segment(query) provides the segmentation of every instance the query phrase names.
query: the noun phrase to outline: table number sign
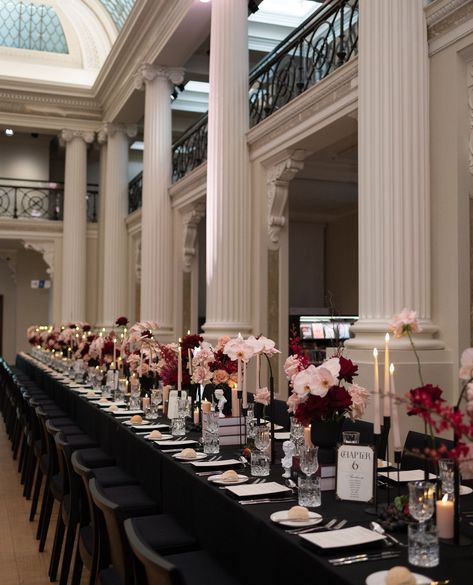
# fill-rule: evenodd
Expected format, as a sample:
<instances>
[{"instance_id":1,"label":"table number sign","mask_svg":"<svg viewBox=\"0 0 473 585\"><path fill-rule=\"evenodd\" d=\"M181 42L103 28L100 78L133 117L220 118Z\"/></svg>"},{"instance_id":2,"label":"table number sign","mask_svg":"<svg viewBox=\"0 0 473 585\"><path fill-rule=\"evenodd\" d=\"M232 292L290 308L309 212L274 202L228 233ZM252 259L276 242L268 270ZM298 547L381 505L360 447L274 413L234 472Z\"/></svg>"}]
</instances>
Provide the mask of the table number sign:
<instances>
[{"instance_id":1,"label":"table number sign","mask_svg":"<svg viewBox=\"0 0 473 585\"><path fill-rule=\"evenodd\" d=\"M376 462L375 447L368 445L341 444L337 450L336 479L336 495L337 499L341 500L365 502L372 502L374 498Z\"/></svg>"}]
</instances>

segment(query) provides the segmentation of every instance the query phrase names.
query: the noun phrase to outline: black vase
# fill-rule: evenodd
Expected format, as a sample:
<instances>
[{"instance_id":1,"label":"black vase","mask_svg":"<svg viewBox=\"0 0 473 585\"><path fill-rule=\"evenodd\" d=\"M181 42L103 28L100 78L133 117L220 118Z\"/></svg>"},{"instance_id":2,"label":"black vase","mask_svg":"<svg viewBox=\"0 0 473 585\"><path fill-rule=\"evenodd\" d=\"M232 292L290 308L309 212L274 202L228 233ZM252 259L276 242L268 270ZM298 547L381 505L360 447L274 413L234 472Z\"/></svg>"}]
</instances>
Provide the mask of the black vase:
<instances>
[{"instance_id":1,"label":"black vase","mask_svg":"<svg viewBox=\"0 0 473 585\"><path fill-rule=\"evenodd\" d=\"M311 424L311 440L314 445L319 447L319 455L318 453L319 462L323 464L333 464L335 461L335 447L340 440L343 421L319 421L313 420Z\"/></svg>"}]
</instances>

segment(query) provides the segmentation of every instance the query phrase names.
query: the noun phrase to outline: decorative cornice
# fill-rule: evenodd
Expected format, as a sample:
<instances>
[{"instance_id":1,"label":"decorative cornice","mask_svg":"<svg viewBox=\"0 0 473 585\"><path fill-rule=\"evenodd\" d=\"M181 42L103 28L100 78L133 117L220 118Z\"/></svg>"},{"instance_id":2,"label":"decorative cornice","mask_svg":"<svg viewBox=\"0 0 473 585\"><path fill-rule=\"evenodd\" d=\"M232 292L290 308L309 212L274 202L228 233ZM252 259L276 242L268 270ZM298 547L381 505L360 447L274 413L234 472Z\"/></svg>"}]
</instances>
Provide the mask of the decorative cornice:
<instances>
[{"instance_id":1,"label":"decorative cornice","mask_svg":"<svg viewBox=\"0 0 473 585\"><path fill-rule=\"evenodd\" d=\"M122 133L126 135L129 139L136 137L138 129L138 126L135 124L117 124L106 122L100 128L97 133L97 139L100 144L102 144L107 141L108 138L118 133Z\"/></svg>"},{"instance_id":2,"label":"decorative cornice","mask_svg":"<svg viewBox=\"0 0 473 585\"><path fill-rule=\"evenodd\" d=\"M426 7L426 21L429 28L432 28L457 10L471 3L470 0L443 0L439 2L434 2Z\"/></svg>"},{"instance_id":3,"label":"decorative cornice","mask_svg":"<svg viewBox=\"0 0 473 585\"><path fill-rule=\"evenodd\" d=\"M144 85L152 81L157 78L163 78L168 80L170 84L177 85L183 82L184 78L184 68L179 68L167 67L145 63L140 66L134 77L134 85L135 89L139 90L143 89Z\"/></svg>"},{"instance_id":4,"label":"decorative cornice","mask_svg":"<svg viewBox=\"0 0 473 585\"><path fill-rule=\"evenodd\" d=\"M77 138L83 140L86 144L90 144L94 141L95 137L95 132L79 130L63 129L61 133L60 138L61 142L66 144Z\"/></svg>"},{"instance_id":5,"label":"decorative cornice","mask_svg":"<svg viewBox=\"0 0 473 585\"><path fill-rule=\"evenodd\" d=\"M195 245L198 232L198 226L201 220L205 215L205 211L206 207L205 202L201 202L194 205L194 207L183 216L183 268L184 272L190 272L192 268L192 263L196 253L196 249Z\"/></svg>"},{"instance_id":6,"label":"decorative cornice","mask_svg":"<svg viewBox=\"0 0 473 585\"><path fill-rule=\"evenodd\" d=\"M471 33L473 29L473 0L438 0L426 7L426 19L428 28L429 54L432 55Z\"/></svg>"},{"instance_id":7,"label":"decorative cornice","mask_svg":"<svg viewBox=\"0 0 473 585\"><path fill-rule=\"evenodd\" d=\"M279 235L286 222L285 215L289 186L289 182L304 168L304 160L308 153L304 150L294 150L286 159L271 167L267 173L268 216L268 231L269 237L273 245L277 247L279 244Z\"/></svg>"}]
</instances>

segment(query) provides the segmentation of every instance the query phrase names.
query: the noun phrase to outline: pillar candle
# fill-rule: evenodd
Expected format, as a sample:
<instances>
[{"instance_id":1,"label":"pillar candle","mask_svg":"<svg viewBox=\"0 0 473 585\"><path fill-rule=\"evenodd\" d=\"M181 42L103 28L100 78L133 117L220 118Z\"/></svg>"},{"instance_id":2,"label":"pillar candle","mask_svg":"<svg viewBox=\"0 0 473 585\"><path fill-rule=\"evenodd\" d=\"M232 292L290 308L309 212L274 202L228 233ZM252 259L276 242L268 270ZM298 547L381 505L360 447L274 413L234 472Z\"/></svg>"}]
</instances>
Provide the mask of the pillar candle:
<instances>
[{"instance_id":1,"label":"pillar candle","mask_svg":"<svg viewBox=\"0 0 473 585\"><path fill-rule=\"evenodd\" d=\"M243 362L243 378L242 405L243 409L247 409L248 408L248 404L247 383L247 366L246 362Z\"/></svg>"},{"instance_id":2,"label":"pillar candle","mask_svg":"<svg viewBox=\"0 0 473 585\"><path fill-rule=\"evenodd\" d=\"M163 386L163 406L168 402L169 398L169 390L170 390L168 385L164 385L166 386Z\"/></svg>"},{"instance_id":3,"label":"pillar candle","mask_svg":"<svg viewBox=\"0 0 473 585\"><path fill-rule=\"evenodd\" d=\"M394 451L402 451L401 441L400 436L400 432L399 417L398 406L395 395L394 370L394 364L390 364L390 387L391 391L390 394L392 422L393 432L393 445Z\"/></svg>"},{"instance_id":4,"label":"pillar candle","mask_svg":"<svg viewBox=\"0 0 473 585\"><path fill-rule=\"evenodd\" d=\"M189 374L192 378L193 370L192 361L193 357L191 348L189 348L188 351L188 368Z\"/></svg>"},{"instance_id":5,"label":"pillar candle","mask_svg":"<svg viewBox=\"0 0 473 585\"><path fill-rule=\"evenodd\" d=\"M177 387L178 391L182 391L182 355L181 338L179 338L178 353L178 368Z\"/></svg>"},{"instance_id":6,"label":"pillar candle","mask_svg":"<svg viewBox=\"0 0 473 585\"><path fill-rule=\"evenodd\" d=\"M209 413L211 410L211 404L209 401L205 400L203 402L202 400L201 407L202 413Z\"/></svg>"},{"instance_id":7,"label":"pillar candle","mask_svg":"<svg viewBox=\"0 0 473 585\"><path fill-rule=\"evenodd\" d=\"M240 406L238 398L238 394L237 387L232 387L231 390L231 402L232 416L236 417L240 416Z\"/></svg>"},{"instance_id":8,"label":"pillar candle","mask_svg":"<svg viewBox=\"0 0 473 585\"><path fill-rule=\"evenodd\" d=\"M452 539L454 536L454 501L448 500L448 496L446 493L442 499L436 502L436 512L437 526L439 538L448 539Z\"/></svg>"},{"instance_id":9,"label":"pillar candle","mask_svg":"<svg viewBox=\"0 0 473 585\"><path fill-rule=\"evenodd\" d=\"M116 360L116 337L114 337L113 342L113 356L112 360L113 368L116 369L117 369Z\"/></svg>"},{"instance_id":10,"label":"pillar candle","mask_svg":"<svg viewBox=\"0 0 473 585\"><path fill-rule=\"evenodd\" d=\"M311 432L311 425L306 426L308 427L304 427L304 443L306 447L312 447Z\"/></svg>"},{"instance_id":11,"label":"pillar candle","mask_svg":"<svg viewBox=\"0 0 473 585\"><path fill-rule=\"evenodd\" d=\"M193 421L195 425L198 425L200 421L199 414L199 409L197 408L195 408L193 412Z\"/></svg>"},{"instance_id":12,"label":"pillar candle","mask_svg":"<svg viewBox=\"0 0 473 585\"><path fill-rule=\"evenodd\" d=\"M374 368L374 388L373 392L374 396L374 434L380 435L381 431L380 426L380 398L379 391L380 393L379 382L379 373L378 356L378 352L377 348L373 348Z\"/></svg>"},{"instance_id":13,"label":"pillar candle","mask_svg":"<svg viewBox=\"0 0 473 585\"><path fill-rule=\"evenodd\" d=\"M384 416L389 418L390 414L390 399L389 395L390 391L390 377L389 368L390 364L389 359L389 345L390 337L389 333L386 333L385 338L385 345L384 368L384 398Z\"/></svg>"},{"instance_id":14,"label":"pillar candle","mask_svg":"<svg viewBox=\"0 0 473 585\"><path fill-rule=\"evenodd\" d=\"M150 408L150 399L148 396L148 394L146 394L144 398L142 400L142 407L144 411L145 411Z\"/></svg>"}]
</instances>

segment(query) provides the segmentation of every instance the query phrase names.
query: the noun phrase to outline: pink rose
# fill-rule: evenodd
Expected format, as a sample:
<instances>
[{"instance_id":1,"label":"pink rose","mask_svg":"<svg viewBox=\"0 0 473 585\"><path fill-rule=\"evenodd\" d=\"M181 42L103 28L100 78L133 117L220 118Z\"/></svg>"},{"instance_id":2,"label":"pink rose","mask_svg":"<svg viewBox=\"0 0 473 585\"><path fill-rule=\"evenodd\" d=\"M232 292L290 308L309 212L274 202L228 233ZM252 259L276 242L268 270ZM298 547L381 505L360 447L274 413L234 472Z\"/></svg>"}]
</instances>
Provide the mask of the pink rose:
<instances>
[{"instance_id":1,"label":"pink rose","mask_svg":"<svg viewBox=\"0 0 473 585\"><path fill-rule=\"evenodd\" d=\"M263 387L265 388L261 388L257 389L254 395L254 402L257 403L261 404L265 406L269 405L270 399L270 392L267 387Z\"/></svg>"},{"instance_id":2,"label":"pink rose","mask_svg":"<svg viewBox=\"0 0 473 585\"><path fill-rule=\"evenodd\" d=\"M390 325L390 329L396 338L400 337L406 333L417 333L421 331L418 320L417 319L416 312L408 309L404 308L401 312L393 316L392 321Z\"/></svg>"},{"instance_id":3,"label":"pink rose","mask_svg":"<svg viewBox=\"0 0 473 585\"><path fill-rule=\"evenodd\" d=\"M364 388L355 384L349 384L347 388L352 400L351 411L351 419L358 419L362 417L365 411L368 402L369 396L368 391Z\"/></svg>"},{"instance_id":4,"label":"pink rose","mask_svg":"<svg viewBox=\"0 0 473 585\"><path fill-rule=\"evenodd\" d=\"M464 380L470 380L473 376L473 348L469 348L464 350L461 357L461 366L459 374L459 377Z\"/></svg>"},{"instance_id":5,"label":"pink rose","mask_svg":"<svg viewBox=\"0 0 473 585\"><path fill-rule=\"evenodd\" d=\"M192 379L194 383L201 384L205 385L209 383L211 378L211 373L208 367L201 365L203 366L198 366L193 370L193 374Z\"/></svg>"},{"instance_id":6,"label":"pink rose","mask_svg":"<svg viewBox=\"0 0 473 585\"><path fill-rule=\"evenodd\" d=\"M224 346L229 342L231 338L228 336L223 336L219 338L218 339L216 349L217 351L222 350L223 350Z\"/></svg>"},{"instance_id":7,"label":"pink rose","mask_svg":"<svg viewBox=\"0 0 473 585\"><path fill-rule=\"evenodd\" d=\"M229 374L225 370L219 369L214 372L213 375L212 379L215 384L218 384L227 383L230 377Z\"/></svg>"}]
</instances>

